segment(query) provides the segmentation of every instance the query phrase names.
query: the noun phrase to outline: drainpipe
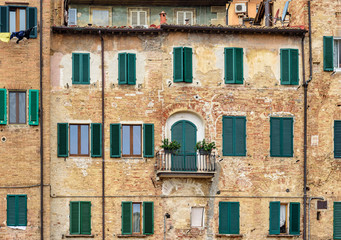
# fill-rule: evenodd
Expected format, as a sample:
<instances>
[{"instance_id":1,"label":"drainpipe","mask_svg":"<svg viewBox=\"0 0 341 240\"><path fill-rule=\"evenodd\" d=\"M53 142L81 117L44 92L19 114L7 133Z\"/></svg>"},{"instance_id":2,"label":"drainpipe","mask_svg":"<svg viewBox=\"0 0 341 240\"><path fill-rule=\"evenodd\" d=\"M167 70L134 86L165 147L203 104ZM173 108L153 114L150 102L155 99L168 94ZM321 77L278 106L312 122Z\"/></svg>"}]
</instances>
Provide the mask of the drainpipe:
<instances>
[{"instance_id":1,"label":"drainpipe","mask_svg":"<svg viewBox=\"0 0 341 240\"><path fill-rule=\"evenodd\" d=\"M305 70L304 49L304 39L305 37L303 35L301 44L302 50L302 73L303 77L304 97L304 147L303 151L304 155L304 180L303 178L304 183L303 190L304 190L303 203L303 208L304 212L303 219L303 239L306 240L306 217L307 213L306 209L307 199L307 84L305 78Z\"/></svg>"},{"instance_id":2,"label":"drainpipe","mask_svg":"<svg viewBox=\"0 0 341 240\"><path fill-rule=\"evenodd\" d=\"M324 198L322 197L310 197L308 203L308 240L310 240L310 206L311 200L324 200Z\"/></svg>"},{"instance_id":3,"label":"drainpipe","mask_svg":"<svg viewBox=\"0 0 341 240\"><path fill-rule=\"evenodd\" d=\"M99 33L101 40L101 56L102 84L102 224L103 240L105 240L105 151L104 153L105 147L104 129L105 123L104 102L104 94L105 82L104 63L104 40L100 30Z\"/></svg>"},{"instance_id":4,"label":"drainpipe","mask_svg":"<svg viewBox=\"0 0 341 240\"><path fill-rule=\"evenodd\" d=\"M231 4L233 0L229 1L228 2L228 6L226 10L226 24L227 26L229 22L228 21L229 14L227 13L229 13L229 9Z\"/></svg>"},{"instance_id":5,"label":"drainpipe","mask_svg":"<svg viewBox=\"0 0 341 240\"><path fill-rule=\"evenodd\" d=\"M40 223L40 228L41 240L44 240L44 206L43 193L44 181L43 176L44 178L43 157L43 105L43 88L42 84L43 74L43 46L42 48L43 40L43 17L42 19L43 13L43 0L40 0L40 51L40 83L40 135L40 206Z\"/></svg>"},{"instance_id":6,"label":"drainpipe","mask_svg":"<svg viewBox=\"0 0 341 240\"><path fill-rule=\"evenodd\" d=\"M309 31L309 67L310 67L309 72L310 74L309 73L309 78L307 82L308 84L312 79L312 46L311 29L311 1L309 0L308 3L308 15Z\"/></svg>"}]
</instances>

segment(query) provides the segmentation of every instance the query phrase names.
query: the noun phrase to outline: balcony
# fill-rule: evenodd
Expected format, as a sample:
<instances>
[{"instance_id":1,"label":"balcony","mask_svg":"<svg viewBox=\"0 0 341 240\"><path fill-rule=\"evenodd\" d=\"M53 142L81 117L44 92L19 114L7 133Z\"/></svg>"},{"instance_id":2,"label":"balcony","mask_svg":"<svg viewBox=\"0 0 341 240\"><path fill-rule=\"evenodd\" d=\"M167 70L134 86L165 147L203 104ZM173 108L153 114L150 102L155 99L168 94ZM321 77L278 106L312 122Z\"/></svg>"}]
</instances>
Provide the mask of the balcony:
<instances>
[{"instance_id":1,"label":"balcony","mask_svg":"<svg viewBox=\"0 0 341 240\"><path fill-rule=\"evenodd\" d=\"M164 151L160 151L160 152L156 154L156 169L157 177L160 178L206 178L210 179L214 177L215 172L216 160L216 156L212 153L208 155L203 155L198 152L193 154L189 154L165 153Z\"/></svg>"}]
</instances>

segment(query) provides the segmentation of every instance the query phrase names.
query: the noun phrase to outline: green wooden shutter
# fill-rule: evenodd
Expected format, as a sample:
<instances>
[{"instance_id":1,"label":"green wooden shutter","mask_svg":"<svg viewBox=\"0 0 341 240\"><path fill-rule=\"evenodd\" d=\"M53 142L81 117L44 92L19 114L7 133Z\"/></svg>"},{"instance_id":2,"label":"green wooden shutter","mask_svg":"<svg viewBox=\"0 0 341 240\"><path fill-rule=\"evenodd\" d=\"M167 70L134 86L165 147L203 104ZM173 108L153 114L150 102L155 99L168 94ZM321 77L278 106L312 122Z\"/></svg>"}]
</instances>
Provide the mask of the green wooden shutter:
<instances>
[{"instance_id":1,"label":"green wooden shutter","mask_svg":"<svg viewBox=\"0 0 341 240\"><path fill-rule=\"evenodd\" d=\"M244 77L243 76L243 48L234 48L234 63L235 71L234 69L235 75L235 83L238 84L243 84Z\"/></svg>"},{"instance_id":2,"label":"green wooden shutter","mask_svg":"<svg viewBox=\"0 0 341 240\"><path fill-rule=\"evenodd\" d=\"M127 65L128 84L131 85L135 85L136 83L136 54L134 54L128 53L127 56L128 57L127 60L128 64Z\"/></svg>"},{"instance_id":3,"label":"green wooden shutter","mask_svg":"<svg viewBox=\"0 0 341 240\"><path fill-rule=\"evenodd\" d=\"M68 123L58 123L57 126L58 138L58 142L57 153L58 157L68 157Z\"/></svg>"},{"instance_id":4,"label":"green wooden shutter","mask_svg":"<svg viewBox=\"0 0 341 240\"><path fill-rule=\"evenodd\" d=\"M143 234L148 235L150 235L154 233L154 206L153 202L143 202Z\"/></svg>"},{"instance_id":5,"label":"green wooden shutter","mask_svg":"<svg viewBox=\"0 0 341 240\"><path fill-rule=\"evenodd\" d=\"M122 202L122 233L123 235L127 235L132 234L132 202Z\"/></svg>"},{"instance_id":6,"label":"green wooden shutter","mask_svg":"<svg viewBox=\"0 0 341 240\"><path fill-rule=\"evenodd\" d=\"M78 202L70 202L70 234L80 234L80 202L76 201Z\"/></svg>"},{"instance_id":7,"label":"green wooden shutter","mask_svg":"<svg viewBox=\"0 0 341 240\"><path fill-rule=\"evenodd\" d=\"M229 233L228 216L228 202L219 202L219 234L227 234Z\"/></svg>"},{"instance_id":8,"label":"green wooden shutter","mask_svg":"<svg viewBox=\"0 0 341 240\"><path fill-rule=\"evenodd\" d=\"M239 221L240 223L239 216L239 202L230 202L229 205L229 219L228 217L229 223L229 234L239 234Z\"/></svg>"},{"instance_id":9,"label":"green wooden shutter","mask_svg":"<svg viewBox=\"0 0 341 240\"><path fill-rule=\"evenodd\" d=\"M80 234L84 234L89 235L91 234L91 202L80 202Z\"/></svg>"},{"instance_id":10,"label":"green wooden shutter","mask_svg":"<svg viewBox=\"0 0 341 240\"><path fill-rule=\"evenodd\" d=\"M7 123L7 90L5 89L0 89L0 125L6 125Z\"/></svg>"},{"instance_id":11,"label":"green wooden shutter","mask_svg":"<svg viewBox=\"0 0 341 240\"><path fill-rule=\"evenodd\" d=\"M290 84L293 85L298 85L299 83L299 53L298 49L290 49Z\"/></svg>"},{"instance_id":12,"label":"green wooden shutter","mask_svg":"<svg viewBox=\"0 0 341 240\"><path fill-rule=\"evenodd\" d=\"M281 156L281 119L279 118L270 118L270 156L274 157L278 157Z\"/></svg>"},{"instance_id":13,"label":"green wooden shutter","mask_svg":"<svg viewBox=\"0 0 341 240\"><path fill-rule=\"evenodd\" d=\"M239 156L246 156L246 118L244 117L235 117L235 122L234 133L235 131L234 138L234 155Z\"/></svg>"},{"instance_id":14,"label":"green wooden shutter","mask_svg":"<svg viewBox=\"0 0 341 240\"><path fill-rule=\"evenodd\" d=\"M81 66L81 83L84 84L90 84L90 54L88 53L84 53L80 56L82 57Z\"/></svg>"},{"instance_id":15,"label":"green wooden shutter","mask_svg":"<svg viewBox=\"0 0 341 240\"><path fill-rule=\"evenodd\" d=\"M281 151L280 155L283 157L292 157L293 155L293 119L291 118L281 118L281 128L280 132L281 136L281 141L280 145L281 147Z\"/></svg>"},{"instance_id":16,"label":"green wooden shutter","mask_svg":"<svg viewBox=\"0 0 341 240\"><path fill-rule=\"evenodd\" d=\"M183 82L184 80L184 72L183 68L184 64L184 59L183 48L181 47L175 47L173 50L173 81L176 82Z\"/></svg>"},{"instance_id":17,"label":"green wooden shutter","mask_svg":"<svg viewBox=\"0 0 341 240\"><path fill-rule=\"evenodd\" d=\"M323 49L324 59L323 57L324 63L324 71L333 71L334 69L333 57L334 53L333 44L334 46L334 41L333 36L324 36L323 39Z\"/></svg>"},{"instance_id":18,"label":"green wooden shutter","mask_svg":"<svg viewBox=\"0 0 341 240\"><path fill-rule=\"evenodd\" d=\"M7 6L0 6L0 32L9 32L9 7Z\"/></svg>"},{"instance_id":19,"label":"green wooden shutter","mask_svg":"<svg viewBox=\"0 0 341 240\"><path fill-rule=\"evenodd\" d=\"M110 156L114 158L118 158L121 157L121 124L110 124Z\"/></svg>"},{"instance_id":20,"label":"green wooden shutter","mask_svg":"<svg viewBox=\"0 0 341 240\"><path fill-rule=\"evenodd\" d=\"M17 226L27 226L27 196L25 195L21 195L17 196Z\"/></svg>"},{"instance_id":21,"label":"green wooden shutter","mask_svg":"<svg viewBox=\"0 0 341 240\"><path fill-rule=\"evenodd\" d=\"M270 202L269 227L269 234L280 234L280 202Z\"/></svg>"},{"instance_id":22,"label":"green wooden shutter","mask_svg":"<svg viewBox=\"0 0 341 240\"><path fill-rule=\"evenodd\" d=\"M27 29L32 28L30 27L35 27L30 33L30 38L36 38L37 36L37 8L35 7L27 7L26 11L26 15Z\"/></svg>"},{"instance_id":23,"label":"green wooden shutter","mask_svg":"<svg viewBox=\"0 0 341 240\"><path fill-rule=\"evenodd\" d=\"M224 52L225 54L225 82L226 84L235 83L234 78L234 68L235 70L234 63L235 65L234 58L234 52L233 48L225 48Z\"/></svg>"},{"instance_id":24,"label":"green wooden shutter","mask_svg":"<svg viewBox=\"0 0 341 240\"><path fill-rule=\"evenodd\" d=\"M127 53L119 53L118 56L118 84L125 84L129 83L127 81L128 76L127 75Z\"/></svg>"},{"instance_id":25,"label":"green wooden shutter","mask_svg":"<svg viewBox=\"0 0 341 240\"><path fill-rule=\"evenodd\" d=\"M100 123L92 123L91 126L91 156L94 157L101 157L102 155L102 124Z\"/></svg>"},{"instance_id":26,"label":"green wooden shutter","mask_svg":"<svg viewBox=\"0 0 341 240\"><path fill-rule=\"evenodd\" d=\"M144 151L144 157L154 157L154 124L144 124L143 127L143 135L144 143L143 141Z\"/></svg>"},{"instance_id":27,"label":"green wooden shutter","mask_svg":"<svg viewBox=\"0 0 341 240\"><path fill-rule=\"evenodd\" d=\"M29 90L29 125L38 125L39 123L39 119L38 115L39 111L39 90Z\"/></svg>"},{"instance_id":28,"label":"green wooden shutter","mask_svg":"<svg viewBox=\"0 0 341 240\"><path fill-rule=\"evenodd\" d=\"M193 79L193 73L192 58L193 54L192 53L192 48L184 47L184 78L184 82L191 83L192 83Z\"/></svg>"},{"instance_id":29,"label":"green wooden shutter","mask_svg":"<svg viewBox=\"0 0 341 240\"><path fill-rule=\"evenodd\" d=\"M80 64L81 60L81 54L77 53L72 53L72 83L75 84L80 84L81 82Z\"/></svg>"},{"instance_id":30,"label":"green wooden shutter","mask_svg":"<svg viewBox=\"0 0 341 240\"><path fill-rule=\"evenodd\" d=\"M289 233L292 235L299 235L300 233L300 203L297 202L293 203L295 202L291 203L290 204L290 218L289 223L290 221L290 226Z\"/></svg>"},{"instance_id":31,"label":"green wooden shutter","mask_svg":"<svg viewBox=\"0 0 341 240\"><path fill-rule=\"evenodd\" d=\"M333 231L334 239L341 239L341 202L334 202L334 209L333 226Z\"/></svg>"},{"instance_id":32,"label":"green wooden shutter","mask_svg":"<svg viewBox=\"0 0 341 240\"><path fill-rule=\"evenodd\" d=\"M335 121L334 122L334 158L341 158L341 120L337 120Z\"/></svg>"},{"instance_id":33,"label":"green wooden shutter","mask_svg":"<svg viewBox=\"0 0 341 240\"><path fill-rule=\"evenodd\" d=\"M233 117L225 116L223 116L223 156L233 156L234 154L233 148L234 150L233 143L234 145L233 138Z\"/></svg>"},{"instance_id":34,"label":"green wooden shutter","mask_svg":"<svg viewBox=\"0 0 341 240\"><path fill-rule=\"evenodd\" d=\"M16 226L16 196L8 195L7 196L7 226Z\"/></svg>"},{"instance_id":35,"label":"green wooden shutter","mask_svg":"<svg viewBox=\"0 0 341 240\"><path fill-rule=\"evenodd\" d=\"M288 49L281 49L280 52L280 60L281 68L280 66L281 72L281 84L284 85L289 85L290 83L290 50Z\"/></svg>"}]
</instances>

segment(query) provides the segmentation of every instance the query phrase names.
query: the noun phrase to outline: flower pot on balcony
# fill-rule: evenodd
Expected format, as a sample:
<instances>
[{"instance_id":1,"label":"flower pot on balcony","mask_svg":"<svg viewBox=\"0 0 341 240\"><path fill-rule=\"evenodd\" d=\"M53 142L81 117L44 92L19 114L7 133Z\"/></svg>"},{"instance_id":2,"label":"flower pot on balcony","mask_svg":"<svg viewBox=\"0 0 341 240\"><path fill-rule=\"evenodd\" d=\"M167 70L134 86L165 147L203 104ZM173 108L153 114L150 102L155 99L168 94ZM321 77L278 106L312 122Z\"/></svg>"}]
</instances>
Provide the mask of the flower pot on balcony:
<instances>
[{"instance_id":1,"label":"flower pot on balcony","mask_svg":"<svg viewBox=\"0 0 341 240\"><path fill-rule=\"evenodd\" d=\"M211 151L207 151L203 149L199 149L200 156L201 155L210 155L211 153Z\"/></svg>"},{"instance_id":2,"label":"flower pot on balcony","mask_svg":"<svg viewBox=\"0 0 341 240\"><path fill-rule=\"evenodd\" d=\"M175 154L176 152L176 150L164 149L165 154Z\"/></svg>"}]
</instances>

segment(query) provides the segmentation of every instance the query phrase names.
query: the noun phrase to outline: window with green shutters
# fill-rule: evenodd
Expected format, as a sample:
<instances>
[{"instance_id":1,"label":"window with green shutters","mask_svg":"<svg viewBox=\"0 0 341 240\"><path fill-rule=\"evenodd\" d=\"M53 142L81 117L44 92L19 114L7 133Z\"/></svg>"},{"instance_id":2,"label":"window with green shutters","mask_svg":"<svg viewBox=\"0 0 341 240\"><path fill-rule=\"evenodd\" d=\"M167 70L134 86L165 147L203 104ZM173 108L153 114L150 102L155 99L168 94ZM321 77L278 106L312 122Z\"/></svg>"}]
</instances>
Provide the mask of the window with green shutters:
<instances>
[{"instance_id":1,"label":"window with green shutters","mask_svg":"<svg viewBox=\"0 0 341 240\"><path fill-rule=\"evenodd\" d=\"M72 56L72 84L90 84L90 54L88 53L73 53Z\"/></svg>"},{"instance_id":2,"label":"window with green shutters","mask_svg":"<svg viewBox=\"0 0 341 240\"><path fill-rule=\"evenodd\" d=\"M280 66L281 72L281 84L284 85L298 85L299 83L299 53L298 49L281 49L280 52L280 60L281 68Z\"/></svg>"},{"instance_id":3,"label":"window with green shutters","mask_svg":"<svg viewBox=\"0 0 341 240\"><path fill-rule=\"evenodd\" d=\"M292 157L293 155L293 118L270 117L270 156L273 157Z\"/></svg>"},{"instance_id":4,"label":"window with green shutters","mask_svg":"<svg viewBox=\"0 0 341 240\"><path fill-rule=\"evenodd\" d=\"M193 61L192 57L193 53L192 48L186 47L175 47L173 50L173 81L176 82L181 82L192 83L193 79Z\"/></svg>"},{"instance_id":5,"label":"window with green shutters","mask_svg":"<svg viewBox=\"0 0 341 240\"><path fill-rule=\"evenodd\" d=\"M334 202L334 206L333 227L333 239L341 239L341 202Z\"/></svg>"},{"instance_id":6,"label":"window with green shutters","mask_svg":"<svg viewBox=\"0 0 341 240\"><path fill-rule=\"evenodd\" d=\"M0 125L6 125L7 123L7 90L5 89L0 89Z\"/></svg>"},{"instance_id":7,"label":"window with green shutters","mask_svg":"<svg viewBox=\"0 0 341 240\"><path fill-rule=\"evenodd\" d=\"M334 123L334 158L341 158L341 120L335 120Z\"/></svg>"},{"instance_id":8,"label":"window with green shutters","mask_svg":"<svg viewBox=\"0 0 341 240\"><path fill-rule=\"evenodd\" d=\"M246 117L240 116L223 116L223 156L246 156Z\"/></svg>"},{"instance_id":9,"label":"window with green shutters","mask_svg":"<svg viewBox=\"0 0 341 240\"><path fill-rule=\"evenodd\" d=\"M27 226L27 195L7 195L7 226Z\"/></svg>"},{"instance_id":10,"label":"window with green shutters","mask_svg":"<svg viewBox=\"0 0 341 240\"><path fill-rule=\"evenodd\" d=\"M118 56L118 83L121 85L126 84L131 85L135 85L136 83L136 54L130 53L119 53Z\"/></svg>"},{"instance_id":11,"label":"window with green shutters","mask_svg":"<svg viewBox=\"0 0 341 240\"><path fill-rule=\"evenodd\" d=\"M239 214L240 210L240 206L239 202L219 202L219 234L239 234L240 217Z\"/></svg>"},{"instance_id":12,"label":"window with green shutters","mask_svg":"<svg viewBox=\"0 0 341 240\"><path fill-rule=\"evenodd\" d=\"M9 5L11 6L0 6L0 32L16 32L28 29L34 27L30 33L30 38L36 38L37 36L37 8L33 7L19 6L13 6ZM10 23L10 19L11 17L11 21L15 21Z\"/></svg>"},{"instance_id":13,"label":"window with green shutters","mask_svg":"<svg viewBox=\"0 0 341 240\"><path fill-rule=\"evenodd\" d=\"M154 124L145 123L147 124L143 124L143 129L141 125L115 124L110 124L110 156L113 158L118 158L122 156L127 157L142 156L141 149L142 147L143 151L143 157L154 157Z\"/></svg>"},{"instance_id":14,"label":"window with green shutters","mask_svg":"<svg viewBox=\"0 0 341 240\"><path fill-rule=\"evenodd\" d=\"M71 201L70 204L70 234L73 235L90 235L91 233L91 202L87 201Z\"/></svg>"},{"instance_id":15,"label":"window with green shutters","mask_svg":"<svg viewBox=\"0 0 341 240\"><path fill-rule=\"evenodd\" d=\"M143 202L142 207L143 208L141 211L141 203L126 202L122 202L121 206L122 206L121 224L122 230L122 235L126 235L139 234L143 233L145 235L152 235L154 232L154 206L153 202ZM142 222L143 226L141 226L141 222L140 218L142 212Z\"/></svg>"},{"instance_id":16,"label":"window with green shutters","mask_svg":"<svg viewBox=\"0 0 341 240\"><path fill-rule=\"evenodd\" d=\"M39 123L39 90L29 90L29 125L38 125Z\"/></svg>"},{"instance_id":17,"label":"window with green shutters","mask_svg":"<svg viewBox=\"0 0 341 240\"><path fill-rule=\"evenodd\" d=\"M270 202L269 209L269 234L272 235L286 234L295 235L300 235L300 203L296 202L293 202L289 204L277 201L275 202ZM287 217L289 213L289 218Z\"/></svg>"},{"instance_id":18,"label":"window with green shutters","mask_svg":"<svg viewBox=\"0 0 341 240\"><path fill-rule=\"evenodd\" d=\"M323 67L324 71L329 71L340 70L341 68L341 37L325 36L323 38Z\"/></svg>"},{"instance_id":19,"label":"window with green shutters","mask_svg":"<svg viewBox=\"0 0 341 240\"><path fill-rule=\"evenodd\" d=\"M228 84L243 84L244 77L243 70L243 48L226 48L224 49L225 61L225 83Z\"/></svg>"}]
</instances>

